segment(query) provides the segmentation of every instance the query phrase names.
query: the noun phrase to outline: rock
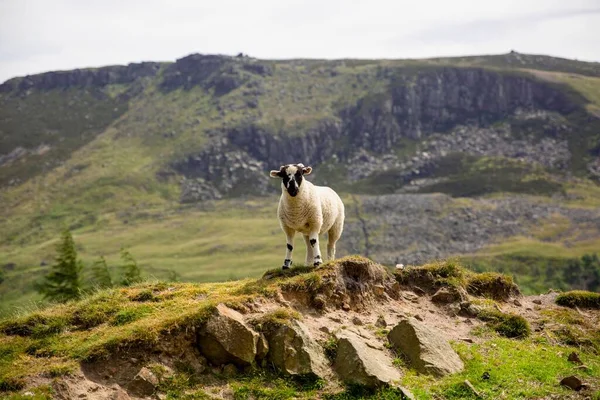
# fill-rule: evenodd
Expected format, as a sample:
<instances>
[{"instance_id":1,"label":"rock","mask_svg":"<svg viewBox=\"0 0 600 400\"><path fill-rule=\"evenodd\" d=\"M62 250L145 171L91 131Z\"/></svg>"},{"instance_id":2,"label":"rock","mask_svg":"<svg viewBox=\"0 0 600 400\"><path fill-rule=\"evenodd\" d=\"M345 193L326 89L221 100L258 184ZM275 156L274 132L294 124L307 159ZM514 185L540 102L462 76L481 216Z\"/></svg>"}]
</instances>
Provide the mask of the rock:
<instances>
[{"instance_id":1,"label":"rock","mask_svg":"<svg viewBox=\"0 0 600 400\"><path fill-rule=\"evenodd\" d=\"M538 299L535 299L531 301L535 304L541 305L542 304L542 300Z\"/></svg>"},{"instance_id":2,"label":"rock","mask_svg":"<svg viewBox=\"0 0 600 400\"><path fill-rule=\"evenodd\" d=\"M457 289L451 288L444 288L439 289L431 298L433 302L445 304L452 303L456 302L461 300L461 295Z\"/></svg>"},{"instance_id":3,"label":"rock","mask_svg":"<svg viewBox=\"0 0 600 400\"><path fill-rule=\"evenodd\" d=\"M382 328L386 328L388 324L384 316L380 315L375 323L375 326Z\"/></svg>"},{"instance_id":4,"label":"rock","mask_svg":"<svg viewBox=\"0 0 600 400\"><path fill-rule=\"evenodd\" d=\"M388 334L388 339L394 348L407 356L411 364L417 371L437 376L442 376L452 374L463 370L464 365L457 353L451 347L444 337L443 333L433 328L429 327L413 318L409 318L399 322Z\"/></svg>"},{"instance_id":5,"label":"rock","mask_svg":"<svg viewBox=\"0 0 600 400\"><path fill-rule=\"evenodd\" d=\"M490 375L489 371L485 371L482 375L481 379L484 380L488 380L490 379Z\"/></svg>"},{"instance_id":6,"label":"rock","mask_svg":"<svg viewBox=\"0 0 600 400\"><path fill-rule=\"evenodd\" d=\"M482 308L471 303L471 302L468 301L460 303L460 314L465 316L472 317L477 317L482 310Z\"/></svg>"},{"instance_id":7,"label":"rock","mask_svg":"<svg viewBox=\"0 0 600 400\"><path fill-rule=\"evenodd\" d=\"M350 311L351 308L349 304L347 303L343 303L342 305L342 309L345 311Z\"/></svg>"},{"instance_id":8,"label":"rock","mask_svg":"<svg viewBox=\"0 0 600 400\"><path fill-rule=\"evenodd\" d=\"M402 294L403 298L409 301L414 303L418 303L419 299L419 298L416 294L409 292L403 292Z\"/></svg>"},{"instance_id":9,"label":"rock","mask_svg":"<svg viewBox=\"0 0 600 400\"><path fill-rule=\"evenodd\" d=\"M129 400L131 399L127 392L121 388L119 387L111 394L110 399L113 400Z\"/></svg>"},{"instance_id":10,"label":"rock","mask_svg":"<svg viewBox=\"0 0 600 400\"><path fill-rule=\"evenodd\" d=\"M573 390L578 391L582 389L583 385L582 381L577 377L575 376L570 376L563 378L560 382L561 385L568 387Z\"/></svg>"},{"instance_id":11,"label":"rock","mask_svg":"<svg viewBox=\"0 0 600 400\"><path fill-rule=\"evenodd\" d=\"M223 367L223 371L222 372L224 376L229 377L233 377L237 375L238 374L238 370L236 366L232 364L228 364Z\"/></svg>"},{"instance_id":12,"label":"rock","mask_svg":"<svg viewBox=\"0 0 600 400\"><path fill-rule=\"evenodd\" d=\"M267 340L264 334L260 333L259 336L257 343L257 350L256 359L260 361L264 359L268 353L269 347Z\"/></svg>"},{"instance_id":13,"label":"rock","mask_svg":"<svg viewBox=\"0 0 600 400\"><path fill-rule=\"evenodd\" d=\"M367 346L359 336L349 331L343 331L335 336L338 338L337 347L337 355L333 367L341 380L348 384L354 384L367 386L372 388L389 384L401 378L399 371L392 366L391 361L384 352L376 350Z\"/></svg>"},{"instance_id":14,"label":"rock","mask_svg":"<svg viewBox=\"0 0 600 400\"><path fill-rule=\"evenodd\" d=\"M287 324L278 326L265 333L269 344L269 350L267 358L277 368L282 372L289 375L304 376L314 376L324 378L328 373L328 364L322 349L311 336L306 326L299 321L293 320Z\"/></svg>"},{"instance_id":15,"label":"rock","mask_svg":"<svg viewBox=\"0 0 600 400\"><path fill-rule=\"evenodd\" d=\"M326 305L327 301L326 297L322 294L317 294L312 300L312 302L313 306L317 309L324 309Z\"/></svg>"},{"instance_id":16,"label":"rock","mask_svg":"<svg viewBox=\"0 0 600 400\"><path fill-rule=\"evenodd\" d=\"M145 367L143 367L134 378L128 385L127 387L130 392L137 396L148 396L152 395L155 391L159 383L159 381L152 371Z\"/></svg>"},{"instance_id":17,"label":"rock","mask_svg":"<svg viewBox=\"0 0 600 400\"><path fill-rule=\"evenodd\" d=\"M329 327L325 326L321 326L319 329L320 331L328 334L332 332L331 331Z\"/></svg>"},{"instance_id":18,"label":"rock","mask_svg":"<svg viewBox=\"0 0 600 400\"><path fill-rule=\"evenodd\" d=\"M513 303L514 303L515 306L521 307L522 305L522 304L518 299L514 299Z\"/></svg>"},{"instance_id":19,"label":"rock","mask_svg":"<svg viewBox=\"0 0 600 400\"><path fill-rule=\"evenodd\" d=\"M474 343L473 339L464 337L459 339L461 340L468 343Z\"/></svg>"},{"instance_id":20,"label":"rock","mask_svg":"<svg viewBox=\"0 0 600 400\"><path fill-rule=\"evenodd\" d=\"M570 353L568 357L568 361L573 362L578 364L582 364L582 362L578 354L579 353L573 352L571 353Z\"/></svg>"},{"instance_id":21,"label":"rock","mask_svg":"<svg viewBox=\"0 0 600 400\"><path fill-rule=\"evenodd\" d=\"M232 363L241 366L249 365L253 362L257 354L257 343L260 336L244 322L242 315L238 312L229 308L222 304L218 304L214 313L208 320L205 326L198 336L198 344L201 352L212 363L216 365L221 365Z\"/></svg>"},{"instance_id":22,"label":"rock","mask_svg":"<svg viewBox=\"0 0 600 400\"><path fill-rule=\"evenodd\" d=\"M357 316L354 316L352 319L353 324L356 325L360 326L364 325L363 321Z\"/></svg>"},{"instance_id":23,"label":"rock","mask_svg":"<svg viewBox=\"0 0 600 400\"><path fill-rule=\"evenodd\" d=\"M414 318L420 321L423 321L423 319L421 315L418 314L414 316Z\"/></svg>"},{"instance_id":24,"label":"rock","mask_svg":"<svg viewBox=\"0 0 600 400\"><path fill-rule=\"evenodd\" d=\"M382 285L374 285L373 287L373 291L376 296L383 296L385 292L385 287Z\"/></svg>"}]
</instances>

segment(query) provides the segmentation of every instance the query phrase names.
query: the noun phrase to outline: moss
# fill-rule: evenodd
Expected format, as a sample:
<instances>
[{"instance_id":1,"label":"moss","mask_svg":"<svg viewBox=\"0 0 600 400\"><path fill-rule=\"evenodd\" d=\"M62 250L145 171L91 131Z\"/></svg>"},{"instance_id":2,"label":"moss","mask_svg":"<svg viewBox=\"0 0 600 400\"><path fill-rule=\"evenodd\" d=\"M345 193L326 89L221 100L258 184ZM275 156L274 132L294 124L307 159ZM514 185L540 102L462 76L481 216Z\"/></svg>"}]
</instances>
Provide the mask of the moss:
<instances>
[{"instance_id":1,"label":"moss","mask_svg":"<svg viewBox=\"0 0 600 400\"><path fill-rule=\"evenodd\" d=\"M556 304L563 306L572 308L576 307L600 309L600 293L589 292L587 291L576 290L563 293L557 296L556 300Z\"/></svg>"},{"instance_id":2,"label":"moss","mask_svg":"<svg viewBox=\"0 0 600 400\"><path fill-rule=\"evenodd\" d=\"M519 289L510 276L502 274L490 272L486 273L475 274L468 277L466 283L466 288L468 293L477 296L489 297L496 300L502 300L504 301L515 295L519 295Z\"/></svg>"},{"instance_id":3,"label":"moss","mask_svg":"<svg viewBox=\"0 0 600 400\"><path fill-rule=\"evenodd\" d=\"M523 338L527 337L531 334L531 330L529 324L525 318L519 315L507 313L503 313L495 310L484 310L478 313L478 318L486 322L499 334L508 338Z\"/></svg>"}]
</instances>

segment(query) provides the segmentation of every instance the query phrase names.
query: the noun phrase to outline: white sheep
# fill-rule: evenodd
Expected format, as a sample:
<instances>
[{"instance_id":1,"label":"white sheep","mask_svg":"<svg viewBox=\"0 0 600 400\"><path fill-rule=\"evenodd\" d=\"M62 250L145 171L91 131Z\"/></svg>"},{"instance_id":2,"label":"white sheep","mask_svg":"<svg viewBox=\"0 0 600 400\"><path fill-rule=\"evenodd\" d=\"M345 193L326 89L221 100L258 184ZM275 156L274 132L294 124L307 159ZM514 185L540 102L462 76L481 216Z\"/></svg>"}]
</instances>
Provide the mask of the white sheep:
<instances>
[{"instance_id":1,"label":"white sheep","mask_svg":"<svg viewBox=\"0 0 600 400\"><path fill-rule=\"evenodd\" d=\"M306 167L302 164L289 164L283 166L278 170L269 171L272 178L282 178L282 194L279 201L278 214L280 225L286 236L287 244L286 255L282 269L288 269L292 262L292 254L295 235L297 231L303 235L307 247L306 260L306 265L318 266L322 263L322 259L319 244L319 234L328 233L327 256L329 261L335 259L336 243L342 234L345 215L344 203L335 191L328 187L314 185L302 177L312 172L312 167Z\"/></svg>"}]
</instances>

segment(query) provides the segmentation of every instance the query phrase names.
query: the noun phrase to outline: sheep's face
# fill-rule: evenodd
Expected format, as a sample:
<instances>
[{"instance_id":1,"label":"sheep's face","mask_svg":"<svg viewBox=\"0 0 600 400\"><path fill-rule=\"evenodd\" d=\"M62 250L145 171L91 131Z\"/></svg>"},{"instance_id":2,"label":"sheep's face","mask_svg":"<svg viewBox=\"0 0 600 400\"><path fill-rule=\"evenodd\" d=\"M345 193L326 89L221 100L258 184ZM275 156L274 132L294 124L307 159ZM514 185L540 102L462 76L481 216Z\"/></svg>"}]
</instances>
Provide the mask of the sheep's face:
<instances>
[{"instance_id":1,"label":"sheep's face","mask_svg":"<svg viewBox=\"0 0 600 400\"><path fill-rule=\"evenodd\" d=\"M311 173L313 168L309 167L305 167L302 163L298 164L290 164L281 166L280 170L274 170L270 171L270 176L273 178L281 178L283 187L287 192L290 196L295 197L298 193L303 180L303 175L307 175Z\"/></svg>"}]
</instances>

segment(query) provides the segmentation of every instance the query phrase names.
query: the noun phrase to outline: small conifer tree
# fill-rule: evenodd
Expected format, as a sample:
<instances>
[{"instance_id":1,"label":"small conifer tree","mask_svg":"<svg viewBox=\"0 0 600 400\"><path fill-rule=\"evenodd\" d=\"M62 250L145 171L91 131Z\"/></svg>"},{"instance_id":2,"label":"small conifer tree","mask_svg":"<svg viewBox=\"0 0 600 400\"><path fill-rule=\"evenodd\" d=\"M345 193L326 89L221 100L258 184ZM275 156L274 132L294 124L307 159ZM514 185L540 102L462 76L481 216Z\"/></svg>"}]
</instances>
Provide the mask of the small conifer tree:
<instances>
[{"instance_id":1,"label":"small conifer tree","mask_svg":"<svg viewBox=\"0 0 600 400\"><path fill-rule=\"evenodd\" d=\"M114 285L104 256L101 256L92 266L92 278L94 286L98 288L110 288Z\"/></svg>"},{"instance_id":2,"label":"small conifer tree","mask_svg":"<svg viewBox=\"0 0 600 400\"><path fill-rule=\"evenodd\" d=\"M136 261L132 255L126 250L122 248L121 251L121 258L123 262L122 268L124 270L122 279L121 284L125 286L129 286L136 283L141 282L141 271Z\"/></svg>"},{"instance_id":3,"label":"small conifer tree","mask_svg":"<svg viewBox=\"0 0 600 400\"><path fill-rule=\"evenodd\" d=\"M81 277L81 273L83 266L82 261L78 259L77 253L74 241L70 231L67 228L62 234L61 240L57 247L57 256L54 263L50 268L50 272L45 276L43 281L37 286L37 290L47 299L51 301L61 302L65 302L69 300L78 299L81 295L82 284Z\"/></svg>"}]
</instances>

